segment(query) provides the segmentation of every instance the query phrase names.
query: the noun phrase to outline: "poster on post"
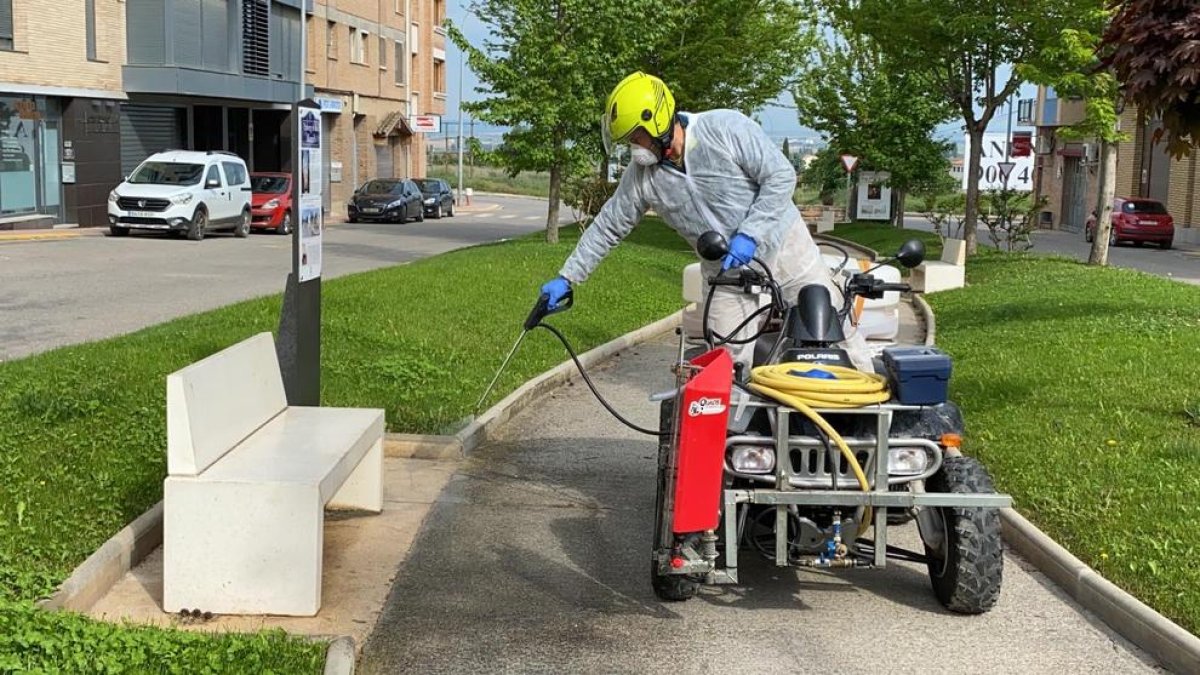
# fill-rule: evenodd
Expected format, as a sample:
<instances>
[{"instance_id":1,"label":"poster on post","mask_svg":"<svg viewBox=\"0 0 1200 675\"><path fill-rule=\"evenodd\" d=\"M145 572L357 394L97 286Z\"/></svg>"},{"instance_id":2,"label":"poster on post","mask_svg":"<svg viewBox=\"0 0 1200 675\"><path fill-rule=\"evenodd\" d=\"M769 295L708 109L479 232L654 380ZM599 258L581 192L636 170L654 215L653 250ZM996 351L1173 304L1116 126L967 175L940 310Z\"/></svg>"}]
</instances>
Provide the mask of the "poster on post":
<instances>
[{"instance_id":1,"label":"poster on post","mask_svg":"<svg viewBox=\"0 0 1200 675\"><path fill-rule=\"evenodd\" d=\"M322 270L322 246L323 226L321 117L319 108L299 107L300 165L295 175L300 184L299 225L299 281L304 282L319 278Z\"/></svg>"}]
</instances>

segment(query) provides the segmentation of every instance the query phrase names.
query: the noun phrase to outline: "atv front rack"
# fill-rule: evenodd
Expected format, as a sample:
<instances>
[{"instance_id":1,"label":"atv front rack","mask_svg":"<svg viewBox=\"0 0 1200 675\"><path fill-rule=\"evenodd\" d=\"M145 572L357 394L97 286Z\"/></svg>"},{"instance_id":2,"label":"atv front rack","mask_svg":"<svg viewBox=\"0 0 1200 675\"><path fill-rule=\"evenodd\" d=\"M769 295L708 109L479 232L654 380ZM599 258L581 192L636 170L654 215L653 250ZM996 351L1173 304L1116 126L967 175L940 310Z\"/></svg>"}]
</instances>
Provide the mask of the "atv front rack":
<instances>
[{"instance_id":1,"label":"atv front rack","mask_svg":"<svg viewBox=\"0 0 1200 675\"><path fill-rule=\"evenodd\" d=\"M889 435L894 411L919 410L920 406L884 403L855 408L816 408L818 414L871 415L876 417L875 449L863 470L872 488L864 493L856 486L843 490L797 488L793 486L793 469L788 457L789 447L797 438L790 436L789 417L801 414L786 406L767 401L750 401L744 405L773 408L776 416L775 433L775 485L767 488L723 490L724 568L714 570L707 575L711 583L737 583L739 529L738 504L775 505L775 564L781 567L792 566L788 542L787 510L789 506L873 507L874 540L861 540L872 556L866 566L885 567L889 555L907 560L919 555L887 545L888 509L906 509L918 507L1000 508L1012 506L1011 496L1004 494L938 493L889 490ZM859 558L851 558L849 563L835 566L859 566Z\"/></svg>"}]
</instances>

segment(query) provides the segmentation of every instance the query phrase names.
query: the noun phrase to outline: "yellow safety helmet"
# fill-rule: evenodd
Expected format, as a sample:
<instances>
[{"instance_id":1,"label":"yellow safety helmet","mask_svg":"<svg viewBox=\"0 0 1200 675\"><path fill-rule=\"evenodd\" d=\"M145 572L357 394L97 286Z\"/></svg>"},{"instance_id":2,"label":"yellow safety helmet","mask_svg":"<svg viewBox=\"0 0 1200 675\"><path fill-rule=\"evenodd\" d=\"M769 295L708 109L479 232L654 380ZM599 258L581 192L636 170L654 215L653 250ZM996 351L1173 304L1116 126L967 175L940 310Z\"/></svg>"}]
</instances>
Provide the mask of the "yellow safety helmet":
<instances>
[{"instance_id":1,"label":"yellow safety helmet","mask_svg":"<svg viewBox=\"0 0 1200 675\"><path fill-rule=\"evenodd\" d=\"M662 80L638 70L625 78L612 90L606 101L601 126L605 150L611 155L614 144L626 142L636 129L643 128L662 149L669 147L674 128L675 114L675 100L670 90Z\"/></svg>"}]
</instances>

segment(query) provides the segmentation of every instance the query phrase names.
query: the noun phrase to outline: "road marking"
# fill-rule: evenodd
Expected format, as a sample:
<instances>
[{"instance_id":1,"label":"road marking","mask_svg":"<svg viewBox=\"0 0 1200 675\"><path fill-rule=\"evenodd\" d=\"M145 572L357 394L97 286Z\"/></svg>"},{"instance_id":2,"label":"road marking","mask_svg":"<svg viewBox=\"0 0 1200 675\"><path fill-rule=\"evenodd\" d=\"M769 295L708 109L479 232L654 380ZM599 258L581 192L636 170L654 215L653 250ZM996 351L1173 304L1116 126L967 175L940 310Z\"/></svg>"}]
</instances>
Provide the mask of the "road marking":
<instances>
[{"instance_id":1,"label":"road marking","mask_svg":"<svg viewBox=\"0 0 1200 675\"><path fill-rule=\"evenodd\" d=\"M506 214L508 215L502 215L498 217L501 219L512 219L516 217L515 215L511 214Z\"/></svg>"},{"instance_id":2,"label":"road marking","mask_svg":"<svg viewBox=\"0 0 1200 675\"><path fill-rule=\"evenodd\" d=\"M525 215L524 220L528 220L532 221L534 220L538 220L542 217L538 216L526 216Z\"/></svg>"},{"instance_id":3,"label":"road marking","mask_svg":"<svg viewBox=\"0 0 1200 675\"><path fill-rule=\"evenodd\" d=\"M491 214L487 213L474 213L473 216L479 218L484 218L489 216Z\"/></svg>"}]
</instances>

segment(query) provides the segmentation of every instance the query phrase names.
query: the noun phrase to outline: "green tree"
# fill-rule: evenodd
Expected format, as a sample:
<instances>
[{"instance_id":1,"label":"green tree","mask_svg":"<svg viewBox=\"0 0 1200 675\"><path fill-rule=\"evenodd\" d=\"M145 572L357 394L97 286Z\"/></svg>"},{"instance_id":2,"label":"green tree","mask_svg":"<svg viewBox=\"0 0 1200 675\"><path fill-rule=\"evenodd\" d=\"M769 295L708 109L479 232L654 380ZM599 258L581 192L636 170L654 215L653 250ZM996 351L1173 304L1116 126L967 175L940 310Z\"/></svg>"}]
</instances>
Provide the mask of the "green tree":
<instances>
[{"instance_id":1,"label":"green tree","mask_svg":"<svg viewBox=\"0 0 1200 675\"><path fill-rule=\"evenodd\" d=\"M1018 67L1019 74L1037 84L1052 86L1062 95L1082 98L1085 102L1085 115L1081 121L1058 132L1064 139L1095 140L1100 143L1099 188L1095 208L1097 223L1088 262L1093 265L1106 265L1113 204L1116 184L1116 145L1125 136L1119 131L1117 106L1120 94L1117 79L1100 61L1101 37L1110 22L1111 14L1106 8L1107 0L1078 0L1078 21L1072 27L1061 29L1056 40L1045 45L1036 64L1024 64Z\"/></svg>"},{"instance_id":2,"label":"green tree","mask_svg":"<svg viewBox=\"0 0 1200 675\"><path fill-rule=\"evenodd\" d=\"M789 139L785 137L783 141L782 150L783 153L792 164L795 165L794 158L791 152L789 143Z\"/></svg>"},{"instance_id":3,"label":"green tree","mask_svg":"<svg viewBox=\"0 0 1200 675\"><path fill-rule=\"evenodd\" d=\"M947 175L949 165L945 157L947 143L932 138L935 126L951 117L953 111L944 99L932 94L933 79L890 58L870 36L854 33L849 25L832 16L817 16L825 24L825 39L814 48L800 71L793 92L800 122L825 134L839 151L859 156L862 169L889 171L889 183L895 194L894 223L902 225L907 195L913 191L934 185Z\"/></svg>"},{"instance_id":4,"label":"green tree","mask_svg":"<svg viewBox=\"0 0 1200 675\"><path fill-rule=\"evenodd\" d=\"M840 159L838 149L832 146L828 146L818 151L814 159L802 174L801 181L803 185L817 189L822 205L833 205L839 194L845 191L847 182L846 173Z\"/></svg>"},{"instance_id":5,"label":"green tree","mask_svg":"<svg viewBox=\"0 0 1200 675\"><path fill-rule=\"evenodd\" d=\"M1140 113L1161 118L1163 126L1156 141L1165 135L1170 153L1179 158L1189 153L1191 147L1200 143L1200 2L1175 0L1125 0L1111 3L1118 12L1103 34L1104 63L1113 70L1125 89L1125 95L1138 105Z\"/></svg>"},{"instance_id":6,"label":"green tree","mask_svg":"<svg viewBox=\"0 0 1200 675\"><path fill-rule=\"evenodd\" d=\"M951 104L962 120L970 142L966 212L964 222L968 253L975 253L983 135L1000 106L1016 92L1022 80L1015 70L1005 77L1003 67L1007 64L1038 64L1045 46L1058 42L1061 27L1078 25L1081 3L1077 0L1023 0L1019 2L995 2L991 0L817 0L831 7L835 16L848 23L854 33L872 37L895 61L914 71L928 75L937 93Z\"/></svg>"},{"instance_id":7,"label":"green tree","mask_svg":"<svg viewBox=\"0 0 1200 675\"><path fill-rule=\"evenodd\" d=\"M656 23L642 21L643 4L627 0L478 0L471 5L471 11L491 25L491 37L480 46L472 45L454 25L449 25L449 36L467 54L472 70L478 75L489 98L462 106L486 122L512 127L496 157L513 177L521 171L548 170L550 179L546 232L547 242L558 241L558 216L562 185L567 175L588 170L601 155L597 122L608 90L637 59L646 44L655 44L666 29Z\"/></svg>"},{"instance_id":8,"label":"green tree","mask_svg":"<svg viewBox=\"0 0 1200 675\"><path fill-rule=\"evenodd\" d=\"M697 111L719 108L733 108L748 114L772 100L792 82L796 68L813 42L811 32L805 29L806 8L801 0L664 0L651 6L641 5L637 13L643 26L659 25L667 29L658 41L643 39L644 29L638 29L638 39L647 47L640 62L644 69L661 77L671 88L681 109Z\"/></svg>"}]
</instances>

